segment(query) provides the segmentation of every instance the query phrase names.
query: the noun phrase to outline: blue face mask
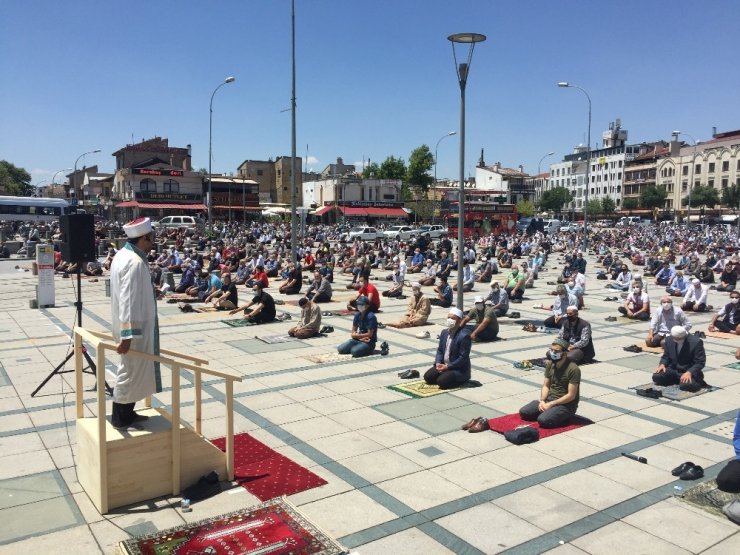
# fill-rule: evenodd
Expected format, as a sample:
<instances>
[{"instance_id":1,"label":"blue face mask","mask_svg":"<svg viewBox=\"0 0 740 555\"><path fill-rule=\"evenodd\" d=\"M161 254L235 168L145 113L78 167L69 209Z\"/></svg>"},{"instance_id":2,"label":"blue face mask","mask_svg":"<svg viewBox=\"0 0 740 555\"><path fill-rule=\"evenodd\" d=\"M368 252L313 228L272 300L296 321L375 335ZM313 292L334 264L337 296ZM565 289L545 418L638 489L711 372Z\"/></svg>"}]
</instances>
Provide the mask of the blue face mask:
<instances>
[{"instance_id":1,"label":"blue face mask","mask_svg":"<svg viewBox=\"0 0 740 555\"><path fill-rule=\"evenodd\" d=\"M551 360L556 361L560 360L562 358L563 354L562 352L557 352L550 349L549 352L549 356Z\"/></svg>"}]
</instances>

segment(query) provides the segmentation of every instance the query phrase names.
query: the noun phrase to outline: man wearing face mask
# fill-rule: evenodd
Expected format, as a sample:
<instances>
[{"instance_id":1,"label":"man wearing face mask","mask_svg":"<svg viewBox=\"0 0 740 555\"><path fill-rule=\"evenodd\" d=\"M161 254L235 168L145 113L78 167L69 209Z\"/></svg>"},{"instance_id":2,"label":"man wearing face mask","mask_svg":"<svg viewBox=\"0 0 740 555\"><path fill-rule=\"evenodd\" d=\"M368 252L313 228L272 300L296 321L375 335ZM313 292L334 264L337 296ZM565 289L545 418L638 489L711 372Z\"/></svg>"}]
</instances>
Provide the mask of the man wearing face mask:
<instances>
[{"instance_id":1,"label":"man wearing face mask","mask_svg":"<svg viewBox=\"0 0 740 555\"><path fill-rule=\"evenodd\" d=\"M508 294L505 289L501 288L499 283L495 281L491 281L491 290L485 301L485 303L490 305L497 317L502 317L507 313L509 306Z\"/></svg>"},{"instance_id":2,"label":"man wearing face mask","mask_svg":"<svg viewBox=\"0 0 740 555\"><path fill-rule=\"evenodd\" d=\"M474 300L474 306L462 320L461 326L466 326L470 321L475 321L477 326L472 329L471 338L472 341L481 342L492 341L496 339L499 331L499 326L495 312L491 306L486 306L483 296L476 296Z\"/></svg>"},{"instance_id":3,"label":"man wearing face mask","mask_svg":"<svg viewBox=\"0 0 740 555\"><path fill-rule=\"evenodd\" d=\"M436 384L442 389L449 389L457 387L470 380L471 371L470 356L471 342L470 331L461 325L464 315L461 309L455 308L450 308L447 318L446 329L441 332L434 365L424 375L424 379L427 384Z\"/></svg>"},{"instance_id":4,"label":"man wearing face mask","mask_svg":"<svg viewBox=\"0 0 740 555\"><path fill-rule=\"evenodd\" d=\"M631 319L642 320L646 321L650 319L650 301L647 293L642 290L642 286L639 283L634 285L632 291L628 296L623 306L618 308L618 311L624 316Z\"/></svg>"},{"instance_id":5,"label":"man wearing face mask","mask_svg":"<svg viewBox=\"0 0 740 555\"><path fill-rule=\"evenodd\" d=\"M653 311L648 334L645 341L647 346L652 347L657 347L662 346L665 339L670 333L671 329L675 326L681 326L688 332L692 326L685 314L680 308L674 307L671 297L665 296L660 299L661 306Z\"/></svg>"},{"instance_id":6,"label":"man wearing face mask","mask_svg":"<svg viewBox=\"0 0 740 555\"><path fill-rule=\"evenodd\" d=\"M665 338L664 352L659 364L652 378L654 384L662 386L679 385L680 390L695 392L706 385L703 378L703 371L706 361L706 357L703 342L700 338L694 335L688 335L688 331L679 324L671 328L669 336Z\"/></svg>"},{"instance_id":7,"label":"man wearing face mask","mask_svg":"<svg viewBox=\"0 0 740 555\"><path fill-rule=\"evenodd\" d=\"M364 295L357 298L356 303L358 313L354 315L351 334L351 338L337 347L338 354L351 354L354 358L367 356L373 353L377 340L377 320L375 314L369 310L369 300Z\"/></svg>"},{"instance_id":8,"label":"man wearing face mask","mask_svg":"<svg viewBox=\"0 0 740 555\"><path fill-rule=\"evenodd\" d=\"M565 340L568 344L566 356L569 360L578 364L591 362L596 357L591 334L591 324L580 318L577 306L568 306L566 312L566 317L559 333L558 337Z\"/></svg>"},{"instance_id":9,"label":"man wearing face mask","mask_svg":"<svg viewBox=\"0 0 740 555\"><path fill-rule=\"evenodd\" d=\"M396 328L406 328L426 325L429 316L431 311L431 305L429 299L422 293L420 284L416 282L412 284L412 295L408 302L406 314L397 322L387 324L388 326Z\"/></svg>"},{"instance_id":10,"label":"man wearing face mask","mask_svg":"<svg viewBox=\"0 0 740 555\"><path fill-rule=\"evenodd\" d=\"M514 266L508 276L506 290L510 301L516 303L521 303L525 288L526 278L526 272L522 272L518 267Z\"/></svg>"},{"instance_id":11,"label":"man wearing face mask","mask_svg":"<svg viewBox=\"0 0 740 555\"><path fill-rule=\"evenodd\" d=\"M568 306L577 306L578 302L577 298L574 294L569 294L564 285L561 284L556 287L556 296L551 307L552 315L544 321L544 326L550 328L560 328L562 325L566 317L566 311Z\"/></svg>"},{"instance_id":12,"label":"man wearing face mask","mask_svg":"<svg viewBox=\"0 0 740 555\"><path fill-rule=\"evenodd\" d=\"M548 353L549 360L546 366L544 380L539 401L533 401L522 407L519 412L522 419L529 421L537 421L542 428L553 428L565 426L576 413L579 401L579 390L581 375L580 367L566 356L566 351L569 347L568 341L559 338L554 340Z\"/></svg>"},{"instance_id":13,"label":"man wearing face mask","mask_svg":"<svg viewBox=\"0 0 740 555\"><path fill-rule=\"evenodd\" d=\"M730 302L720 309L713 317L708 328L709 331L718 331L740 335L740 292L734 290L730 295Z\"/></svg>"},{"instance_id":14,"label":"man wearing face mask","mask_svg":"<svg viewBox=\"0 0 740 555\"><path fill-rule=\"evenodd\" d=\"M685 311L702 312L708 311L707 310L708 287L702 285L698 278L693 278L691 282L693 284L688 289L685 294L681 308Z\"/></svg>"}]
</instances>

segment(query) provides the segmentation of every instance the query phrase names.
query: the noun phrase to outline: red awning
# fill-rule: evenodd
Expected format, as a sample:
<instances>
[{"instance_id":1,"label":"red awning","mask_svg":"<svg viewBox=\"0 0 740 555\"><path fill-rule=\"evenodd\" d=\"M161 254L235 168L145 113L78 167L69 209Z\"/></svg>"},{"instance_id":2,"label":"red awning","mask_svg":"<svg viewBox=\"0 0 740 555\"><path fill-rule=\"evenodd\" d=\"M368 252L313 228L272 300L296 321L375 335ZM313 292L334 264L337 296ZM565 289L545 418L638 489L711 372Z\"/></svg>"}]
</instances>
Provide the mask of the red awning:
<instances>
[{"instance_id":1,"label":"red awning","mask_svg":"<svg viewBox=\"0 0 740 555\"><path fill-rule=\"evenodd\" d=\"M334 208L333 206L327 205L328 206L324 206L317 210L316 211L314 215L321 216L323 215Z\"/></svg>"},{"instance_id":2,"label":"red awning","mask_svg":"<svg viewBox=\"0 0 740 555\"><path fill-rule=\"evenodd\" d=\"M224 210L228 210L230 209L236 211L241 211L239 210L248 211L261 211L264 209L259 206L246 206L242 207L241 205L233 205L230 207L227 205L218 205L212 207L215 209Z\"/></svg>"},{"instance_id":3,"label":"red awning","mask_svg":"<svg viewBox=\"0 0 740 555\"><path fill-rule=\"evenodd\" d=\"M368 212L366 208L346 207L340 207L339 208L345 216L367 216Z\"/></svg>"},{"instance_id":4,"label":"red awning","mask_svg":"<svg viewBox=\"0 0 740 555\"><path fill-rule=\"evenodd\" d=\"M115 208L126 208L135 207L139 206L137 201L125 201L115 205Z\"/></svg>"},{"instance_id":5,"label":"red awning","mask_svg":"<svg viewBox=\"0 0 740 555\"><path fill-rule=\"evenodd\" d=\"M370 216L389 217L393 217L395 218L400 217L404 218L409 215L401 208L370 208L366 208L366 210Z\"/></svg>"},{"instance_id":6,"label":"red awning","mask_svg":"<svg viewBox=\"0 0 740 555\"><path fill-rule=\"evenodd\" d=\"M163 203L143 203L133 200L125 201L120 203L115 206L117 208L133 208L135 207L149 209L167 209L190 210L206 211L207 207L202 204L185 204Z\"/></svg>"}]
</instances>

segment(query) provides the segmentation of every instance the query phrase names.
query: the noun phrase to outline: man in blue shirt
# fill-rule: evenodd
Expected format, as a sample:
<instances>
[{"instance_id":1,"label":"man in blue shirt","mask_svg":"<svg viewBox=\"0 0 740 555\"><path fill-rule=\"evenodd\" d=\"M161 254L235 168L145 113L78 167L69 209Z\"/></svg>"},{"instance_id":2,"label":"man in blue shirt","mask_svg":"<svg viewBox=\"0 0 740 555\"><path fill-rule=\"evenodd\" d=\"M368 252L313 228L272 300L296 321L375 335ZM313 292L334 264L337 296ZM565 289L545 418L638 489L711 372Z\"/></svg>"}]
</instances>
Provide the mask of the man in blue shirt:
<instances>
[{"instance_id":1,"label":"man in blue shirt","mask_svg":"<svg viewBox=\"0 0 740 555\"><path fill-rule=\"evenodd\" d=\"M728 462L726 466L720 471L717 477L717 487L722 491L730 493L740 493L740 411L736 420L733 437L733 445L735 453L735 458Z\"/></svg>"},{"instance_id":2,"label":"man in blue shirt","mask_svg":"<svg viewBox=\"0 0 740 555\"><path fill-rule=\"evenodd\" d=\"M452 289L448 284L448 280L446 276L439 276L439 285L433 289L437 293L437 297L430 300L430 304L441 307L448 308L452 305L453 293Z\"/></svg>"},{"instance_id":3,"label":"man in blue shirt","mask_svg":"<svg viewBox=\"0 0 740 555\"><path fill-rule=\"evenodd\" d=\"M366 356L373 353L377 340L377 320L375 314L369 310L369 301L366 296L362 295L357 298L356 302L358 313L354 315L351 334L351 338L337 347L338 354L351 354L354 358Z\"/></svg>"}]
</instances>

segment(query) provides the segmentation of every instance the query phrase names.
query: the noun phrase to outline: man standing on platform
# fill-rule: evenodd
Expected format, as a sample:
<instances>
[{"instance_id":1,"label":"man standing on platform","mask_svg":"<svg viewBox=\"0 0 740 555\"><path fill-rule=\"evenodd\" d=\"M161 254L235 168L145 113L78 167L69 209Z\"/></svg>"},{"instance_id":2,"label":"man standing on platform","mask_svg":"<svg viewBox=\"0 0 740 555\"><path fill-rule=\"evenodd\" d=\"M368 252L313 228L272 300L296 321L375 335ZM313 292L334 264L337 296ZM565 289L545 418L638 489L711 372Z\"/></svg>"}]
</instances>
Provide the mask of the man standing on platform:
<instances>
[{"instance_id":1,"label":"man standing on platform","mask_svg":"<svg viewBox=\"0 0 740 555\"><path fill-rule=\"evenodd\" d=\"M112 330L114 340L118 342L117 352L121 355L121 362L117 370L117 376L113 394L112 423L115 428L124 429L149 418L134 412L135 402L162 390L159 364L140 356L128 355L129 350L159 355L159 333L155 294L146 255L154 245L154 233L149 218L139 218L123 226L129 241L114 257L111 267L111 296Z\"/></svg>"}]
</instances>

